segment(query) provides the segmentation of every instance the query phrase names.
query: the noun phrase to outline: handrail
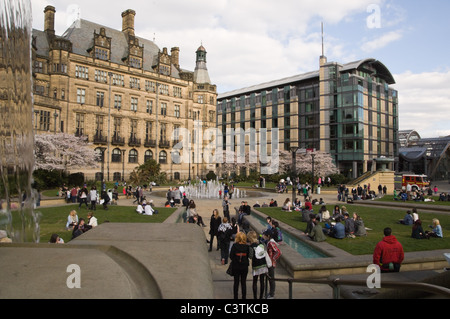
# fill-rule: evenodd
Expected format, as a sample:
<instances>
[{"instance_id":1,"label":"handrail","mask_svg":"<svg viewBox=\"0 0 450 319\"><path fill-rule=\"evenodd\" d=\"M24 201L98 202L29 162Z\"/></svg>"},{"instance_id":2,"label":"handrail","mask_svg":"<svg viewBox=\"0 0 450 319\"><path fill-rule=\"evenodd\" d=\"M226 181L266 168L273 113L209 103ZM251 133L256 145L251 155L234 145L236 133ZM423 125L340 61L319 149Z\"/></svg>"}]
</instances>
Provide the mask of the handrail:
<instances>
[{"instance_id":1,"label":"handrail","mask_svg":"<svg viewBox=\"0 0 450 319\"><path fill-rule=\"evenodd\" d=\"M287 282L289 285L289 299L292 299L293 295L293 283L326 284L333 288L333 299L339 299L340 295L340 286L362 286L367 287L367 281L363 280L352 280L336 278L334 279L302 279L286 278L288 279L280 278L274 278L274 281L279 282ZM408 282L382 281L382 288L406 288L415 290L419 290L430 293L440 295L450 299L450 289L440 286L424 283ZM269 276L266 276L266 290L267 288L267 281L269 280Z\"/></svg>"}]
</instances>

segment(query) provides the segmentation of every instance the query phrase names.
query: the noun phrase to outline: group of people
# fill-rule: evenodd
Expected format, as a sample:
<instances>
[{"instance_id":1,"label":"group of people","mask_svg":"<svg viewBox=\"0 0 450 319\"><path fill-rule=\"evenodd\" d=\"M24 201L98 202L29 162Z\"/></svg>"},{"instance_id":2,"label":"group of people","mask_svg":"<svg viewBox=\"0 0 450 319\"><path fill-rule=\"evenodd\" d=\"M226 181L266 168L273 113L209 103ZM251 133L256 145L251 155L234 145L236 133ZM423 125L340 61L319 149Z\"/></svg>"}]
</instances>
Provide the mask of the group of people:
<instances>
[{"instance_id":1,"label":"group of people","mask_svg":"<svg viewBox=\"0 0 450 319\"><path fill-rule=\"evenodd\" d=\"M253 281L252 287L254 299L273 298L275 293L275 269L277 261L281 255L277 240L279 239L280 235L278 231L276 222L268 218L268 225L259 237L256 232L245 227L244 222L239 224L233 216L230 222L227 216L221 217L218 210L214 208L210 222L210 230L209 251L212 251L214 238L216 238L217 244L217 250L221 249L221 265L227 265L229 259L231 262L227 272L234 278L233 291L234 298L238 299L240 286L242 299L246 299L247 295L246 281L250 266L252 271ZM264 296L266 275L269 275L269 282L270 290L267 296ZM248 203L243 202L240 209L242 209L241 214L247 214ZM258 293L258 281L260 285L259 294Z\"/></svg>"},{"instance_id":2,"label":"group of people","mask_svg":"<svg viewBox=\"0 0 450 319\"><path fill-rule=\"evenodd\" d=\"M443 232L440 223L439 219L435 218L432 221L432 225L428 226L432 229L429 231L424 231L422 224L422 220L420 220L419 215L416 208L411 209L413 210L408 210L405 215L403 219L398 221L398 223L408 226L412 226L412 230L411 237L417 239L422 239L439 238L443 238Z\"/></svg>"},{"instance_id":3,"label":"group of people","mask_svg":"<svg viewBox=\"0 0 450 319\"><path fill-rule=\"evenodd\" d=\"M378 187L378 194L373 190L371 190L370 184L361 186L359 184L355 187L350 190L345 184L340 184L337 189L338 193L338 201L346 202L351 203L358 200L371 200L376 198L381 197L387 194L387 187L380 184Z\"/></svg>"},{"instance_id":4,"label":"group of people","mask_svg":"<svg viewBox=\"0 0 450 319\"><path fill-rule=\"evenodd\" d=\"M71 230L72 232L72 239L73 239L79 236L89 230L98 226L98 221L93 212L88 212L87 217L87 224L85 219L83 218L79 218L76 210L73 210L69 213L66 225L66 230ZM51 241L53 240L52 238Z\"/></svg>"},{"instance_id":5,"label":"group of people","mask_svg":"<svg viewBox=\"0 0 450 319\"><path fill-rule=\"evenodd\" d=\"M79 203L79 210L84 205L87 209L92 210L96 210L97 204L102 204L104 209L107 210L109 204L113 201L117 202L118 198L117 187L114 188L111 195L107 192L105 187L100 193L94 184L89 190L86 183L81 187L77 187L73 186L71 189L67 188L64 183L60 190L60 196L65 198L68 203Z\"/></svg>"},{"instance_id":6,"label":"group of people","mask_svg":"<svg viewBox=\"0 0 450 319\"><path fill-rule=\"evenodd\" d=\"M335 205L332 214L327 210L326 206L322 206L316 219L321 222L325 222L325 228L322 229L324 234L337 239L351 238L367 236L367 228L366 228L363 220L359 214L355 212L350 217L350 214L345 206L339 207L339 205Z\"/></svg>"},{"instance_id":7,"label":"group of people","mask_svg":"<svg viewBox=\"0 0 450 319\"><path fill-rule=\"evenodd\" d=\"M149 200L148 203L146 199L145 198L142 202L138 203L136 210L137 213L142 215L151 216L155 214L158 214L158 210L155 209L153 202L153 200Z\"/></svg>"}]
</instances>

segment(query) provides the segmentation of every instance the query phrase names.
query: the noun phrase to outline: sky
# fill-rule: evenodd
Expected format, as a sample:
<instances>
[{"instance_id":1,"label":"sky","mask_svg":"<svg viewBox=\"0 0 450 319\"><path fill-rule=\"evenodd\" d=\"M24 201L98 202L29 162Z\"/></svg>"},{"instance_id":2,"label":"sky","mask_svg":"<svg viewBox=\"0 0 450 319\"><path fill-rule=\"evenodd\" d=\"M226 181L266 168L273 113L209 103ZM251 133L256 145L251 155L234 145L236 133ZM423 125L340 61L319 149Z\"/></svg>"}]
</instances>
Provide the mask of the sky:
<instances>
[{"instance_id":1,"label":"sky","mask_svg":"<svg viewBox=\"0 0 450 319\"><path fill-rule=\"evenodd\" d=\"M450 23L447 16L450 11L450 1L442 0L419 1L415 0L204 0L131 0L126 1L108 0L32 0L33 24L34 29L43 30L44 20L44 7L52 4L56 9L55 33L61 36L77 17L116 29L122 30L121 13L128 9L136 10L135 35L155 41L160 49L180 47L180 63L182 68L193 71L195 67L195 52L201 44L206 48L209 75L219 94L238 89L317 70L322 49L321 22L324 26L324 52L330 62L346 63L367 58L374 58L384 63L394 76L396 83L393 88L399 91L400 130L415 129L424 138L450 135L450 40Z\"/></svg>"}]
</instances>

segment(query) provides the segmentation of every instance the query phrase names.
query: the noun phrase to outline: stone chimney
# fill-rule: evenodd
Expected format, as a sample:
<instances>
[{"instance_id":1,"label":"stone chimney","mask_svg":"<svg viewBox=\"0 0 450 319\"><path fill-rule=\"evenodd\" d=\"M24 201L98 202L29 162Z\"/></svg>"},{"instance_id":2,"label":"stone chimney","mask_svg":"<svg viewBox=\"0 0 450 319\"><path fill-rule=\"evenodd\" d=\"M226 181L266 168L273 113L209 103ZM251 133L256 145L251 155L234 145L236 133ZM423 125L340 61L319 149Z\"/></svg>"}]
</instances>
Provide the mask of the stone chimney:
<instances>
[{"instance_id":1,"label":"stone chimney","mask_svg":"<svg viewBox=\"0 0 450 319\"><path fill-rule=\"evenodd\" d=\"M122 13L122 32L126 33L133 36L135 35L135 28L134 30L135 24L135 17L136 13L134 10L128 9Z\"/></svg>"},{"instance_id":2,"label":"stone chimney","mask_svg":"<svg viewBox=\"0 0 450 319\"><path fill-rule=\"evenodd\" d=\"M48 5L44 10L45 16L44 27L44 31L49 35L54 36L55 34L55 11L56 13L55 7Z\"/></svg>"},{"instance_id":3,"label":"stone chimney","mask_svg":"<svg viewBox=\"0 0 450 319\"><path fill-rule=\"evenodd\" d=\"M180 66L179 63L179 47L175 47L171 48L171 62L178 70Z\"/></svg>"}]
</instances>

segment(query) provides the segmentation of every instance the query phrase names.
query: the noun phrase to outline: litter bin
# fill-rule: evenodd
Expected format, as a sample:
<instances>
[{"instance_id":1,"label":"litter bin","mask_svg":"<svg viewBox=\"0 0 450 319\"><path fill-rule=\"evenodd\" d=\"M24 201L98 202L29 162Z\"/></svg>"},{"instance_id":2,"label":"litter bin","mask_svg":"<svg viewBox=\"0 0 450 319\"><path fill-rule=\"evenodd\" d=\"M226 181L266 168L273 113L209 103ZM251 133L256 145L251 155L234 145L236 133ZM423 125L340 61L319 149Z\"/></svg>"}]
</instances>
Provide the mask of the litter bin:
<instances>
[{"instance_id":1,"label":"litter bin","mask_svg":"<svg viewBox=\"0 0 450 319\"><path fill-rule=\"evenodd\" d=\"M319 187L317 187L316 194L319 195L320 195L321 191L321 188Z\"/></svg>"}]
</instances>

